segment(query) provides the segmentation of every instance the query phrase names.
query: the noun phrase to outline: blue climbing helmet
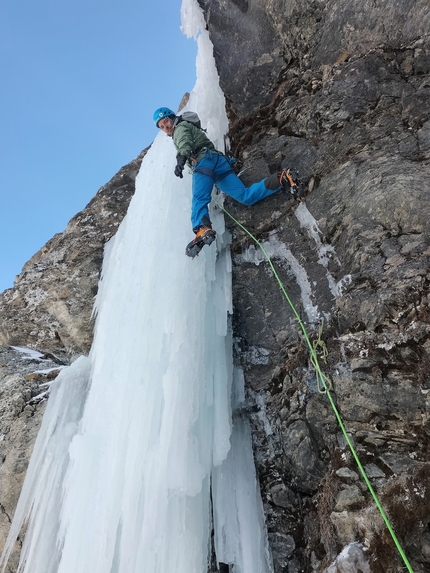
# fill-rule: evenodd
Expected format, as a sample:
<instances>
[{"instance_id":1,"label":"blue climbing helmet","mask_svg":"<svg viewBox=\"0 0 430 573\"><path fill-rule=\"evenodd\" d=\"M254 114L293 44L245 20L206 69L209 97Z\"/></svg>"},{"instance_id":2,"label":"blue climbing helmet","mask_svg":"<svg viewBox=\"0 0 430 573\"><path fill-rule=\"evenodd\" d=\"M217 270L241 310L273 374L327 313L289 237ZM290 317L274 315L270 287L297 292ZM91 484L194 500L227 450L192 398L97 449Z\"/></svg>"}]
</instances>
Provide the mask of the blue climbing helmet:
<instances>
[{"instance_id":1,"label":"blue climbing helmet","mask_svg":"<svg viewBox=\"0 0 430 573\"><path fill-rule=\"evenodd\" d=\"M157 127L158 127L158 122L162 119L166 117L170 117L172 119L176 118L176 114L170 109L166 107L160 107L154 112L153 119Z\"/></svg>"}]
</instances>

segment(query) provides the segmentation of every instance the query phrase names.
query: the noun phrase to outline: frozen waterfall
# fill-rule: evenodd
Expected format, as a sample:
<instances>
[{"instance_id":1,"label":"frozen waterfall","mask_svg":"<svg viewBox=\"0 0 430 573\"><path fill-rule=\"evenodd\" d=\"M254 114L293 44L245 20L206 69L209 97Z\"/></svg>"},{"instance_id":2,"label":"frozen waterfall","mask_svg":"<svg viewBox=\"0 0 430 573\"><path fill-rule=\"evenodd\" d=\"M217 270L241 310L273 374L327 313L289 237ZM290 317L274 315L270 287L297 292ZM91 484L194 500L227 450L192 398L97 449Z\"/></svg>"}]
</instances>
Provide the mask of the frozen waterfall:
<instances>
[{"instance_id":1,"label":"frozen waterfall","mask_svg":"<svg viewBox=\"0 0 430 573\"><path fill-rule=\"evenodd\" d=\"M29 522L18 570L25 573L206 573L210 559L211 531L214 526L217 561L232 564L235 573L270 573L272 569L265 530L263 511L253 464L250 431L246 421L232 411L243 399L243 375L232 365L232 341L227 314L231 313L230 260L222 213L211 211L218 237L217 244L205 248L194 261L184 256L184 247L191 238L190 219L191 178L187 173L182 181L174 177L175 153L172 141L161 131L143 161L127 216L106 249L102 277L96 303L95 338L89 357L80 357L68 368L64 369L54 383L2 559L3 571L22 524ZM222 149L227 126L224 99L219 86L209 38L196 0L184 0L182 7L183 32L198 39L197 81L187 107L198 112L214 144Z\"/></svg>"}]
</instances>

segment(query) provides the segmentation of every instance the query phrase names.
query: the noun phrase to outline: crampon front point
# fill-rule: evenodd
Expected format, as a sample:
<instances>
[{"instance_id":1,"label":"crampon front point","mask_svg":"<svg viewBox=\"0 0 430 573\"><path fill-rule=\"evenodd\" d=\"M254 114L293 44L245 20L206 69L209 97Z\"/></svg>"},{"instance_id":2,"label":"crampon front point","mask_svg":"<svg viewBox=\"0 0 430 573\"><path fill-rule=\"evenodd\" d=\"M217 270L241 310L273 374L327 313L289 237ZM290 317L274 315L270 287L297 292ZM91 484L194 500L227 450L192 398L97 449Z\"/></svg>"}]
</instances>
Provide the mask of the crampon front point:
<instances>
[{"instance_id":1,"label":"crampon front point","mask_svg":"<svg viewBox=\"0 0 430 573\"><path fill-rule=\"evenodd\" d=\"M291 168L287 169L283 169L280 176L280 182L286 190L290 189L289 190L295 200L300 202L304 202L306 193L306 186L304 182L299 178L297 171Z\"/></svg>"},{"instance_id":2,"label":"crampon front point","mask_svg":"<svg viewBox=\"0 0 430 573\"><path fill-rule=\"evenodd\" d=\"M187 246L185 252L186 255L192 258L198 255L204 246L212 244L216 237L216 232L212 228L208 227L201 227L197 232L195 238Z\"/></svg>"}]
</instances>

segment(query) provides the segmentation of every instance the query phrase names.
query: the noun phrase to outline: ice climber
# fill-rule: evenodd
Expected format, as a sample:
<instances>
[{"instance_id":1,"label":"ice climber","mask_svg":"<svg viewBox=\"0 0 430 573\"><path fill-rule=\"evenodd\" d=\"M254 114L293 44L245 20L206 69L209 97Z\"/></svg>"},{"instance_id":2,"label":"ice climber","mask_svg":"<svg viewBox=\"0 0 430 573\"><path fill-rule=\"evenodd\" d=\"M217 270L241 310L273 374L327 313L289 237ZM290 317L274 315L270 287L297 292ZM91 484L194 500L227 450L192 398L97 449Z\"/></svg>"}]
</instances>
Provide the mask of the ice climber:
<instances>
[{"instance_id":1,"label":"ice climber","mask_svg":"<svg viewBox=\"0 0 430 573\"><path fill-rule=\"evenodd\" d=\"M153 118L156 126L172 138L177 152L176 158L177 163L173 173L178 177L182 178L184 168L186 164L192 169L192 211L191 218L192 228L196 238L187 245L186 254L191 257L196 256L205 245L210 245L215 239L216 233L212 228L208 208L214 183L222 191L244 205L252 205L282 189L292 193L295 199L300 201L304 196L304 185L298 183L291 178L290 170L285 169L280 173L274 174L248 187L244 185L234 171L230 162L222 152L216 150L213 143L209 140L205 132L201 127L197 113L187 112L178 116L170 108L162 107L155 110Z\"/></svg>"}]
</instances>

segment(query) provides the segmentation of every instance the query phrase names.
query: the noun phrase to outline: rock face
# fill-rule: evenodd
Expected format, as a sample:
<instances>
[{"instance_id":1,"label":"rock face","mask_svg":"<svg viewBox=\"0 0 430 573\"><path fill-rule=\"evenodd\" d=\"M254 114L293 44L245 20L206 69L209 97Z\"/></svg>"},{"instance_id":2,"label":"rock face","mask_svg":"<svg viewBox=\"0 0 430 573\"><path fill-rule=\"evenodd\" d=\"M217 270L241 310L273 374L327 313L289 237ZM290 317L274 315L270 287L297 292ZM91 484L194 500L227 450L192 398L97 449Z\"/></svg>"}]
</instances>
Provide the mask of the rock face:
<instances>
[{"instance_id":1,"label":"rock face","mask_svg":"<svg viewBox=\"0 0 430 573\"><path fill-rule=\"evenodd\" d=\"M41 423L50 384L64 366L59 358L51 354L44 354L21 348L0 347L0 545L3 546L7 536L25 475L35 440ZM19 538L7 568L8 572L16 571L21 547L21 541Z\"/></svg>"},{"instance_id":2,"label":"rock face","mask_svg":"<svg viewBox=\"0 0 430 573\"><path fill-rule=\"evenodd\" d=\"M13 288L5 291L0 295L0 344L18 344L45 351L53 351L66 357L88 352L91 346L93 325L91 315L94 297L96 293L103 256L104 245L115 233L126 212L135 188L135 179L146 149L136 159L121 169L110 182L101 188L84 210L72 218L64 232L56 235L26 263Z\"/></svg>"},{"instance_id":3,"label":"rock face","mask_svg":"<svg viewBox=\"0 0 430 573\"><path fill-rule=\"evenodd\" d=\"M293 313L265 259L243 231L230 222L233 239L234 330L238 348L237 359L245 370L256 457L276 572L365 570L364 561L372 572L400 572L403 564L341 430L327 395L320 392L298 316L315 343L333 400L366 473L415 571L430 571L430 473L429 444L430 340L429 278L430 156L430 50L428 38L430 15L426 2L409 0L387 2L342 1L212 0L201 3L214 46L214 53L231 120L230 138L233 152L243 161L244 179L248 183L292 165L308 180L311 191L305 205L294 206L282 196L272 197L252 208L226 201L227 209L263 243L298 314Z\"/></svg>"},{"instance_id":4,"label":"rock face","mask_svg":"<svg viewBox=\"0 0 430 573\"><path fill-rule=\"evenodd\" d=\"M226 200L226 208L262 242L288 295L288 302L263 255L245 232L226 217L232 234L235 356L244 369L256 460L276 573L347 572L397 573L404 570L403 563L348 444L332 405L337 411L368 480L384 508L415 573L430 571L430 344L429 271L430 167L430 13L427 0L325 0L201 0L228 109L232 150L244 165L243 181L249 183L293 165L310 184L306 204L296 205L286 193L279 193L251 208ZM12 289L0 295L0 343L27 346L46 352L42 360L63 360L90 347L92 335L90 316L105 242L113 234L127 207L142 154L99 191L89 206L27 263ZM32 404L45 383L10 349L3 347L0 392L2 463L0 470L0 534L5 536L44 404ZM315 348L330 394L325 393L321 380L317 380L302 325Z\"/></svg>"}]
</instances>

